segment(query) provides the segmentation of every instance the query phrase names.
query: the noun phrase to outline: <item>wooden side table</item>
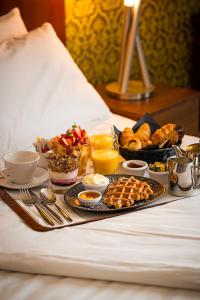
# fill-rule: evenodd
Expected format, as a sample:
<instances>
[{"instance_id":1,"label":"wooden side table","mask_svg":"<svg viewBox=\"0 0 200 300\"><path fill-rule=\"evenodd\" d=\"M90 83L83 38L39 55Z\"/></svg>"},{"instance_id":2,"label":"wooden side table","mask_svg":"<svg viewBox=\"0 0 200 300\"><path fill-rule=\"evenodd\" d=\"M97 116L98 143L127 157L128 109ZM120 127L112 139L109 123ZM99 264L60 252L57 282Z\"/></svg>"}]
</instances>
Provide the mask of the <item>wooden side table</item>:
<instances>
[{"instance_id":1,"label":"wooden side table","mask_svg":"<svg viewBox=\"0 0 200 300\"><path fill-rule=\"evenodd\" d=\"M200 99L200 92L186 88L180 88L160 85L156 85L156 90L151 98L138 101L129 101L116 99L109 96L105 89L105 85L100 85L96 87L96 89L102 97L112 112L132 119L137 120L143 116L144 114L148 113L161 125L168 123L174 123L183 126L184 130L186 134L198 136L200 129L199 117Z\"/></svg>"}]
</instances>

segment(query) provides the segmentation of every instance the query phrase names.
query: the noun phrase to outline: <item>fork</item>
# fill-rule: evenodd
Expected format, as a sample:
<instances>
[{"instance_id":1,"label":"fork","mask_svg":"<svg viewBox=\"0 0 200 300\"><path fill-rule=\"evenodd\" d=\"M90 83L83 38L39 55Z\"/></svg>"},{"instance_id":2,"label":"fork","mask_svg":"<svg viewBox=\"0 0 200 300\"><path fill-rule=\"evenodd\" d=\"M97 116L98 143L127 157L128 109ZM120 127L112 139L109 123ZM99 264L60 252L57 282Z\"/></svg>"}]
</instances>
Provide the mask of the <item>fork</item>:
<instances>
[{"instance_id":1,"label":"fork","mask_svg":"<svg viewBox=\"0 0 200 300\"><path fill-rule=\"evenodd\" d=\"M50 225L54 226L55 224L43 208L38 204L37 203L35 199L31 196L29 190L25 188L21 188L23 189L20 189L20 197L24 204L27 205L34 205L34 206L37 210L43 219L44 220Z\"/></svg>"}]
</instances>

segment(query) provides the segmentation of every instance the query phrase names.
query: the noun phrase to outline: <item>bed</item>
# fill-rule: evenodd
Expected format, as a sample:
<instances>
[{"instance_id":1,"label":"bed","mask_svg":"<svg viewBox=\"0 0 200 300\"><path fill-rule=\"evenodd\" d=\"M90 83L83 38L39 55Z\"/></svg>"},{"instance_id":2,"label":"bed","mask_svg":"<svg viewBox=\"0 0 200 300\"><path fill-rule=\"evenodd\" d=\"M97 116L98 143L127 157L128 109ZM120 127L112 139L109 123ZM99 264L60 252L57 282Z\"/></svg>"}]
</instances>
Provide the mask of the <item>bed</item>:
<instances>
[{"instance_id":1,"label":"bed","mask_svg":"<svg viewBox=\"0 0 200 300\"><path fill-rule=\"evenodd\" d=\"M2 201L0 201L0 294L2 299L107 299L112 296L118 299L200 299L200 220L199 191L192 197L175 201L168 204L88 224L46 232L33 231ZM35 0L26 5L27 1L1 1L0 12L5 13L18 4L25 20L34 20L34 27L41 26L28 33L17 8L0 21L0 26L6 26L6 31L0 32L0 76L1 106L0 117L1 139L0 147L1 157L4 152L15 149L29 149L35 137L39 135L46 137L52 136L66 129L76 120L89 131L96 126L105 122L113 123L120 129L133 126L134 121L111 113L94 89L87 81L59 40L50 24L40 25L44 21L49 21L59 27L54 17L49 19L49 1L44 1L38 18L29 17L30 13L37 10L40 1ZM197 137L185 136L183 140L183 148L192 143L198 141ZM51 1L51 5L63 16L62 1ZM63 32L58 34L63 39ZM28 29L32 29L30 23Z\"/></svg>"}]
</instances>

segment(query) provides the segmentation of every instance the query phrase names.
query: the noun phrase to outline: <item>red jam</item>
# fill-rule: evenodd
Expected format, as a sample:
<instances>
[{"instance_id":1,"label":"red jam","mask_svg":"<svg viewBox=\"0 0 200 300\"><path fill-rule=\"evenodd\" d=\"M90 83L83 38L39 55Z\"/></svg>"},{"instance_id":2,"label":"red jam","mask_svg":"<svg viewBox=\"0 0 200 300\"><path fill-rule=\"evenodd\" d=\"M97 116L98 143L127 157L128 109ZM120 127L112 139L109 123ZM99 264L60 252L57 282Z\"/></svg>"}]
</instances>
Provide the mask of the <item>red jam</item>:
<instances>
[{"instance_id":1,"label":"red jam","mask_svg":"<svg viewBox=\"0 0 200 300\"><path fill-rule=\"evenodd\" d=\"M142 166L132 162L130 162L127 166L127 167L132 168L138 168L142 167Z\"/></svg>"}]
</instances>

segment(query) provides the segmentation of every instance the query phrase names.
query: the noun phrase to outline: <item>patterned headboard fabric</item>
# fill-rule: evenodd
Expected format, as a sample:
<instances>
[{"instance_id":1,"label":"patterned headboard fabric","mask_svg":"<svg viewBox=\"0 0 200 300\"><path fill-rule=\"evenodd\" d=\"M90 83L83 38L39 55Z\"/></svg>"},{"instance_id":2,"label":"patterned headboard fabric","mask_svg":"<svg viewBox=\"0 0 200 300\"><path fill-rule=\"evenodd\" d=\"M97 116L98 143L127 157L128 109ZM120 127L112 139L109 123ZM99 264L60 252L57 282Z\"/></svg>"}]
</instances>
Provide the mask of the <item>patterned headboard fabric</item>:
<instances>
[{"instance_id":1,"label":"patterned headboard fabric","mask_svg":"<svg viewBox=\"0 0 200 300\"><path fill-rule=\"evenodd\" d=\"M148 67L152 81L159 83L168 84L178 86L188 86L190 83L190 73L192 65L191 55L194 37L193 33L191 20L194 13L200 11L200 0L142 0L142 6L140 28L140 32ZM65 0L67 11L66 28L67 42L67 46L73 57L91 83L102 83L117 79L118 73L120 52L121 34L123 19L123 0ZM132 77L136 78L140 76L138 63L135 60L132 67Z\"/></svg>"},{"instance_id":2,"label":"patterned headboard fabric","mask_svg":"<svg viewBox=\"0 0 200 300\"><path fill-rule=\"evenodd\" d=\"M123 0L105 0L101 1L97 0L0 0L0 15L6 13L13 7L18 6L28 30L40 26L43 22L48 21L52 24L58 35L68 49L77 64L92 84L106 83L117 79L118 74L120 51L121 35L123 23ZM190 86L192 82L191 79L199 73L196 66L196 62L192 61L192 52L194 44L194 37L191 20L194 14L200 11L200 1L196 0L184 1L186 0L142 0L142 7L140 27L140 32L148 67L153 82L167 84L178 86ZM131 74L133 78L141 77L137 61L133 60L132 70Z\"/></svg>"}]
</instances>

